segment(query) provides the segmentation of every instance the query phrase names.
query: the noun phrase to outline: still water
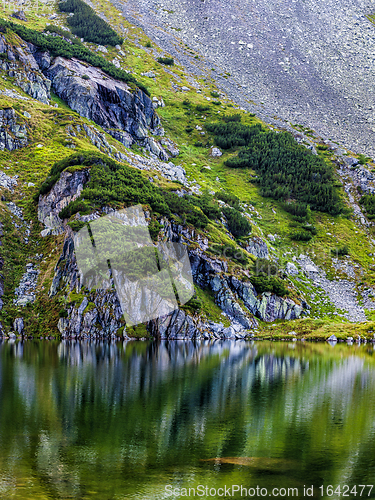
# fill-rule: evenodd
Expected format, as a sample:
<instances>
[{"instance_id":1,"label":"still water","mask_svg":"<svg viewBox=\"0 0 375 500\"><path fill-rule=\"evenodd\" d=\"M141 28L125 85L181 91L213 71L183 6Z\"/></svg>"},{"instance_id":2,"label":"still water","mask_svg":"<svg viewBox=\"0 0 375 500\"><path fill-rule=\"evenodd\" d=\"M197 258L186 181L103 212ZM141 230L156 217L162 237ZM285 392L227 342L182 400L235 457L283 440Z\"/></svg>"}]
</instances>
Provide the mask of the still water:
<instances>
[{"instance_id":1,"label":"still water","mask_svg":"<svg viewBox=\"0 0 375 500\"><path fill-rule=\"evenodd\" d=\"M271 496L273 488L284 489L294 488L294 498L327 498L326 486L342 486L350 498L359 498L359 487L355 497L353 486L375 484L375 352L371 344L359 346L289 343L243 342L189 343L182 342L162 343L130 342L126 343L40 342L28 341L24 343L0 343L0 499L182 499L190 487L191 498L211 498L252 498L256 487L259 493L256 497ZM361 494L368 499L368 488ZM329 498L340 498L337 491Z\"/></svg>"}]
</instances>

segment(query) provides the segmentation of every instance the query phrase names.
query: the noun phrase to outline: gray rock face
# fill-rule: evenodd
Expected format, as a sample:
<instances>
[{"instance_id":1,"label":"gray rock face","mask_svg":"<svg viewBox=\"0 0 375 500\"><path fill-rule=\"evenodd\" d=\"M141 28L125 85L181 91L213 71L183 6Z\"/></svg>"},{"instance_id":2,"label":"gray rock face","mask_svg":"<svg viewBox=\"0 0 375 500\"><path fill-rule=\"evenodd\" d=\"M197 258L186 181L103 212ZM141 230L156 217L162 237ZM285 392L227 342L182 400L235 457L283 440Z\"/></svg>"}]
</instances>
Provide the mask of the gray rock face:
<instances>
[{"instance_id":1,"label":"gray rock face","mask_svg":"<svg viewBox=\"0 0 375 500\"><path fill-rule=\"evenodd\" d=\"M38 50L31 44L24 44L23 48L20 47L14 48L7 42L3 35L0 35L0 53L7 54L9 60L0 60L0 68L5 71L11 77L15 79L14 83L20 87L23 91L32 97L46 104L49 104L51 83L43 74L34 55L38 56Z\"/></svg>"},{"instance_id":2,"label":"gray rock face","mask_svg":"<svg viewBox=\"0 0 375 500\"><path fill-rule=\"evenodd\" d=\"M176 340L181 339L192 339L201 337L201 332L196 327L191 317L181 310L177 310L168 315L151 321L149 329L151 334L156 337L162 339Z\"/></svg>"},{"instance_id":3,"label":"gray rock face","mask_svg":"<svg viewBox=\"0 0 375 500\"><path fill-rule=\"evenodd\" d=\"M12 108L8 108L0 110L0 150L6 150L12 151L27 146L28 140L27 128L25 123L19 123L20 121L17 116L15 110Z\"/></svg>"},{"instance_id":4,"label":"gray rock face","mask_svg":"<svg viewBox=\"0 0 375 500\"><path fill-rule=\"evenodd\" d=\"M113 79L97 68L87 66L77 60L67 60L58 56L46 72L57 95L65 101L71 108L82 116L90 119L101 126L118 140L129 146L130 139L134 142L143 140L148 144L149 131L156 132L160 122L154 110L151 99L140 90L133 94L127 84ZM90 78L85 80L84 76Z\"/></svg>"},{"instance_id":5,"label":"gray rock face","mask_svg":"<svg viewBox=\"0 0 375 500\"><path fill-rule=\"evenodd\" d=\"M39 271L35 269L32 263L26 265L26 270L21 279L19 286L15 290L16 299L13 300L15 305L24 307L29 303L34 302L35 298L35 292Z\"/></svg>"},{"instance_id":6,"label":"gray rock face","mask_svg":"<svg viewBox=\"0 0 375 500\"><path fill-rule=\"evenodd\" d=\"M297 267L294 263L288 262L286 266L286 273L293 276L293 275L297 275L299 272Z\"/></svg>"},{"instance_id":7,"label":"gray rock face","mask_svg":"<svg viewBox=\"0 0 375 500\"><path fill-rule=\"evenodd\" d=\"M11 16L17 19L21 20L25 22L27 22L27 18L25 14L21 9L20 11L14 12Z\"/></svg>"},{"instance_id":8,"label":"gray rock face","mask_svg":"<svg viewBox=\"0 0 375 500\"><path fill-rule=\"evenodd\" d=\"M268 258L269 254L267 245L261 238L254 236L248 242L247 247L246 245L246 250L253 255L258 258Z\"/></svg>"},{"instance_id":9,"label":"gray rock face","mask_svg":"<svg viewBox=\"0 0 375 500\"><path fill-rule=\"evenodd\" d=\"M64 233L64 228L61 220L58 215L60 211L73 201L79 197L84 185L89 179L89 169L86 168L72 173L66 171L62 172L60 178L48 194L40 197L38 207L38 218L47 227L42 232L42 236L46 236L50 234L56 235Z\"/></svg>"},{"instance_id":10,"label":"gray rock face","mask_svg":"<svg viewBox=\"0 0 375 500\"><path fill-rule=\"evenodd\" d=\"M364 152L374 157L375 130L373 113L375 97L371 90L374 85L374 74L370 69L374 67L375 55L375 28L367 16L374 11L371 0L345 0L345 8L340 9L338 0L271 0L267 2L259 0L233 0L230 4L219 0L183 2L179 0L164 0L162 8L155 8L154 0L111 0L129 20L134 20L162 49L177 59L193 74L200 75L215 67L211 74L218 86L241 106L274 124L286 125L286 121L310 126L321 136L334 139L353 151ZM192 48L192 56L181 48L185 44ZM223 72L229 72L233 78L223 79ZM195 51L201 56L199 63L194 57Z\"/></svg>"}]
</instances>

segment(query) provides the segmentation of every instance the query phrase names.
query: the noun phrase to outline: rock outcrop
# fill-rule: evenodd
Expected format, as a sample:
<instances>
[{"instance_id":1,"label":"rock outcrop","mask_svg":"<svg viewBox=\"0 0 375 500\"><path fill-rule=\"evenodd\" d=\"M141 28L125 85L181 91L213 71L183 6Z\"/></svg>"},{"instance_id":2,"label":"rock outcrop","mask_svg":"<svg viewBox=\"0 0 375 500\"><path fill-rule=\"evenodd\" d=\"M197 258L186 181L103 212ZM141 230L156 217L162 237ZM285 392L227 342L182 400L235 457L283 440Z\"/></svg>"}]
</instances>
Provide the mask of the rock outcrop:
<instances>
[{"instance_id":1,"label":"rock outcrop","mask_svg":"<svg viewBox=\"0 0 375 500\"><path fill-rule=\"evenodd\" d=\"M253 255L258 258L268 258L269 254L269 253L267 245L261 238L255 236L250 239L245 247L247 251Z\"/></svg>"},{"instance_id":2,"label":"rock outcrop","mask_svg":"<svg viewBox=\"0 0 375 500\"><path fill-rule=\"evenodd\" d=\"M3 109L0 109L0 150L4 150L6 149L10 151L24 147L28 144L28 137L26 124L21 122L13 108L7 108Z\"/></svg>"},{"instance_id":3,"label":"rock outcrop","mask_svg":"<svg viewBox=\"0 0 375 500\"><path fill-rule=\"evenodd\" d=\"M257 294L252 284L228 275L228 264L225 260L210 257L206 252L208 245L208 240L192 230L162 218L162 240L184 243L190 246L189 256L195 284L212 292L215 302L223 312L223 316L231 323L226 327L221 323L201 321L200 315L192 317L183 310L177 310L165 316L148 322L147 329L153 336L164 339L203 338L245 338L258 324L256 317L264 321L273 321L277 319L297 319L303 314L303 307L289 299L285 299L269 293ZM66 294L73 291L80 296L80 300L68 304L66 308L67 317L60 319L58 327L63 337L87 337L110 336L126 335L126 331L120 305L114 289L110 287L105 290L94 290L84 293L75 258L72 232L69 227L63 250L55 269L55 273L49 294L51 297L64 289ZM48 206L44 198L42 212L46 214L46 207L52 207L52 213L58 211L62 201L61 195L66 188L65 194L69 191L68 184L65 180L52 190ZM68 196L78 192L77 184L81 179L72 177L72 190Z\"/></svg>"},{"instance_id":4,"label":"rock outcrop","mask_svg":"<svg viewBox=\"0 0 375 500\"><path fill-rule=\"evenodd\" d=\"M98 68L86 65L76 59L69 60L58 56L44 72L51 81L54 91L62 99L75 111L84 117L92 120L103 128L118 141L129 147L136 142L144 146L157 156L164 160L169 158L161 145L148 135L150 131L153 135L159 133L160 119L155 112L152 101L141 89L133 93L126 83L111 78Z\"/></svg>"},{"instance_id":5,"label":"rock outcrop","mask_svg":"<svg viewBox=\"0 0 375 500\"><path fill-rule=\"evenodd\" d=\"M64 228L61 220L58 215L60 211L73 201L79 197L84 185L89 179L89 168L85 168L72 172L66 171L62 172L60 178L53 187L48 194L44 196L40 196L38 207L38 218L46 227L42 232L42 236L46 236L50 234L56 235L64 233Z\"/></svg>"},{"instance_id":6,"label":"rock outcrop","mask_svg":"<svg viewBox=\"0 0 375 500\"><path fill-rule=\"evenodd\" d=\"M15 47L7 42L4 35L0 35L0 54L6 55L6 58L0 59L0 68L8 74L8 76L15 79L14 83L22 89L26 93L32 97L48 105L50 98L51 81L45 77L41 71L35 56L39 56L38 49L31 44L22 43L22 47L20 46Z\"/></svg>"}]
</instances>

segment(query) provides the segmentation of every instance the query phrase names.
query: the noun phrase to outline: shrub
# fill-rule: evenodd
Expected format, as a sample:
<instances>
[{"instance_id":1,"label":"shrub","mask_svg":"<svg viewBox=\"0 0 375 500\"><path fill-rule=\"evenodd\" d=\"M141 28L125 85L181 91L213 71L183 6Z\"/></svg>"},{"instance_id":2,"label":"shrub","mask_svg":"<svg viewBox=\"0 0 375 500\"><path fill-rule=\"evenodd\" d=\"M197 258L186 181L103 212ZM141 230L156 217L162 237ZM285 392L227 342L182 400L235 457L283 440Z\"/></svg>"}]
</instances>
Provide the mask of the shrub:
<instances>
[{"instance_id":1,"label":"shrub","mask_svg":"<svg viewBox=\"0 0 375 500\"><path fill-rule=\"evenodd\" d=\"M284 283L280 278L273 276L259 275L261 276L254 276L249 279L257 291L257 293L270 292L282 297L288 294L289 292Z\"/></svg>"},{"instance_id":2,"label":"shrub","mask_svg":"<svg viewBox=\"0 0 375 500\"><path fill-rule=\"evenodd\" d=\"M174 60L173 58L165 57L160 57L157 59L157 63L158 62L161 64L172 66L174 65Z\"/></svg>"},{"instance_id":3,"label":"shrub","mask_svg":"<svg viewBox=\"0 0 375 500\"><path fill-rule=\"evenodd\" d=\"M251 231L251 225L247 218L242 215L238 210L228 207L224 207L222 211L226 218L228 223L228 227L231 233L236 237L240 237L248 235Z\"/></svg>"},{"instance_id":4,"label":"shrub","mask_svg":"<svg viewBox=\"0 0 375 500\"><path fill-rule=\"evenodd\" d=\"M277 133L273 131L264 130L260 124L252 126L242 124L239 120L234 121L233 114L230 120L225 116L224 122L208 123L205 128L215 136L215 144L222 149L241 148L236 156L225 161L225 165L232 168L247 168L255 170L259 176L257 180L263 196L281 200L293 198L299 203L305 205L310 205L313 210L320 210L335 215L341 213L344 207L335 182L333 167L304 147L296 142L291 134L287 132Z\"/></svg>"},{"instance_id":5,"label":"shrub","mask_svg":"<svg viewBox=\"0 0 375 500\"><path fill-rule=\"evenodd\" d=\"M360 200L360 204L364 207L366 212L367 218L371 220L375 219L375 195L371 194L367 194L367 195L362 196Z\"/></svg>"},{"instance_id":6,"label":"shrub","mask_svg":"<svg viewBox=\"0 0 375 500\"><path fill-rule=\"evenodd\" d=\"M220 191L215 193L216 198L223 201L237 210L240 210L240 204L239 206L240 201L239 198L232 193L222 190Z\"/></svg>"},{"instance_id":7,"label":"shrub","mask_svg":"<svg viewBox=\"0 0 375 500\"><path fill-rule=\"evenodd\" d=\"M234 122L241 122L241 114L237 113L239 114L225 115L222 117L225 123Z\"/></svg>"},{"instance_id":8,"label":"shrub","mask_svg":"<svg viewBox=\"0 0 375 500\"><path fill-rule=\"evenodd\" d=\"M85 74L81 77L85 80L89 80L91 78L87 75Z\"/></svg>"},{"instance_id":9,"label":"shrub","mask_svg":"<svg viewBox=\"0 0 375 500\"><path fill-rule=\"evenodd\" d=\"M340 257L345 256L349 254L349 249L347 245L343 245L345 246L338 247L334 249L331 249L331 253L333 257L334 256Z\"/></svg>"},{"instance_id":10,"label":"shrub","mask_svg":"<svg viewBox=\"0 0 375 500\"><path fill-rule=\"evenodd\" d=\"M304 231L298 231L291 233L290 237L292 240L299 241L304 241L306 242L311 240L313 236L312 235L310 232Z\"/></svg>"},{"instance_id":11,"label":"shrub","mask_svg":"<svg viewBox=\"0 0 375 500\"><path fill-rule=\"evenodd\" d=\"M250 260L248 254L241 248L234 245L217 244L213 244L210 250L213 254L229 259L232 259L238 262L243 266L249 264Z\"/></svg>"},{"instance_id":12,"label":"shrub","mask_svg":"<svg viewBox=\"0 0 375 500\"><path fill-rule=\"evenodd\" d=\"M123 43L123 39L102 19L95 13L95 11L82 0L64 0L59 3L59 8L61 12L67 12L72 13L75 15L67 17L67 22L74 34L85 39L87 41L98 44L114 46L118 44L120 45Z\"/></svg>"},{"instance_id":13,"label":"shrub","mask_svg":"<svg viewBox=\"0 0 375 500\"><path fill-rule=\"evenodd\" d=\"M219 93L215 91L211 91L211 96L215 98L221 97L220 96L220 94Z\"/></svg>"},{"instance_id":14,"label":"shrub","mask_svg":"<svg viewBox=\"0 0 375 500\"><path fill-rule=\"evenodd\" d=\"M196 106L196 111L200 113L203 112L207 111L211 108L207 105L200 105L200 104Z\"/></svg>"},{"instance_id":15,"label":"shrub","mask_svg":"<svg viewBox=\"0 0 375 500\"><path fill-rule=\"evenodd\" d=\"M59 216L61 219L65 219L70 217L72 215L79 212L82 213L88 213L90 212L90 208L84 200L78 199L76 200L71 202L64 208L59 212Z\"/></svg>"}]
</instances>

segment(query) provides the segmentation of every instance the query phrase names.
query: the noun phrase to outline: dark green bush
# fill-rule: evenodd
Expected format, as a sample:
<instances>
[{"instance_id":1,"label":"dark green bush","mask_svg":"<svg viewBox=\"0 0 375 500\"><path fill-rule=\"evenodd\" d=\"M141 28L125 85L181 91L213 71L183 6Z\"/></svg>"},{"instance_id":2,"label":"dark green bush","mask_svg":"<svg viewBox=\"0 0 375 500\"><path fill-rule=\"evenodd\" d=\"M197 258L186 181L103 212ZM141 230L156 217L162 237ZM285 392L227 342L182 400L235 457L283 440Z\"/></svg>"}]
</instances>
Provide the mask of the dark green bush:
<instances>
[{"instance_id":1,"label":"dark green bush","mask_svg":"<svg viewBox=\"0 0 375 500\"><path fill-rule=\"evenodd\" d=\"M331 249L331 252L332 256L336 257L340 257L345 256L349 254L349 249L347 245L343 245L343 246L335 248L336 249Z\"/></svg>"},{"instance_id":2,"label":"dark green bush","mask_svg":"<svg viewBox=\"0 0 375 500\"><path fill-rule=\"evenodd\" d=\"M257 258L253 266L253 270L255 274L255 275L272 276L276 276L278 275L280 270L279 267L276 262L263 258Z\"/></svg>"},{"instance_id":3,"label":"dark green bush","mask_svg":"<svg viewBox=\"0 0 375 500\"><path fill-rule=\"evenodd\" d=\"M295 202L290 202L292 203L287 203L283 204L283 209L294 216L299 219L304 219L309 220L311 217L311 210L309 206L307 204L303 203Z\"/></svg>"},{"instance_id":4,"label":"dark green bush","mask_svg":"<svg viewBox=\"0 0 375 500\"><path fill-rule=\"evenodd\" d=\"M210 219L218 219L221 215L221 210L218 204L214 199L212 195L206 190L205 190L202 196L198 197L194 200L196 205L200 207L203 213Z\"/></svg>"},{"instance_id":5,"label":"dark green bush","mask_svg":"<svg viewBox=\"0 0 375 500\"><path fill-rule=\"evenodd\" d=\"M365 208L366 214L368 219L372 220L375 219L375 195L371 194L369 194L361 197L360 201L361 205Z\"/></svg>"},{"instance_id":6,"label":"dark green bush","mask_svg":"<svg viewBox=\"0 0 375 500\"><path fill-rule=\"evenodd\" d=\"M109 45L114 46L118 44L120 45L123 43L123 39L102 19L95 13L95 11L82 0L64 0L59 3L59 11L73 13L75 15L67 17L67 22L73 33L79 37L81 37L90 42L103 45Z\"/></svg>"},{"instance_id":7,"label":"dark green bush","mask_svg":"<svg viewBox=\"0 0 375 500\"><path fill-rule=\"evenodd\" d=\"M248 235L251 231L251 225L247 218L242 215L238 210L228 207L224 207L222 211L226 218L228 223L228 227L231 233L237 238Z\"/></svg>"},{"instance_id":8,"label":"dark green bush","mask_svg":"<svg viewBox=\"0 0 375 500\"><path fill-rule=\"evenodd\" d=\"M215 193L216 198L223 201L237 210L240 210L240 202L239 198L232 193L222 190L220 191Z\"/></svg>"},{"instance_id":9,"label":"dark green bush","mask_svg":"<svg viewBox=\"0 0 375 500\"><path fill-rule=\"evenodd\" d=\"M291 233L290 237L292 240L299 241L304 241L306 242L311 240L313 236L312 235L310 232L304 231L298 231Z\"/></svg>"},{"instance_id":10,"label":"dark green bush","mask_svg":"<svg viewBox=\"0 0 375 500\"><path fill-rule=\"evenodd\" d=\"M257 293L270 292L282 297L288 294L289 292L284 283L280 278L274 276L261 275L257 276L250 277L250 280L257 292Z\"/></svg>"},{"instance_id":11,"label":"dark green bush","mask_svg":"<svg viewBox=\"0 0 375 500\"><path fill-rule=\"evenodd\" d=\"M238 262L243 266L248 264L252 262L249 258L248 254L241 248L234 245L214 244L209 250L214 254L220 257L223 257L228 259L232 259Z\"/></svg>"},{"instance_id":12,"label":"dark green bush","mask_svg":"<svg viewBox=\"0 0 375 500\"><path fill-rule=\"evenodd\" d=\"M64 208L59 212L59 216L61 219L65 219L76 213L80 212L81 214L85 214L90 212L90 207L85 201L78 198L77 200L71 202Z\"/></svg>"},{"instance_id":13,"label":"dark green bush","mask_svg":"<svg viewBox=\"0 0 375 500\"><path fill-rule=\"evenodd\" d=\"M239 114L228 115L224 115L222 118L226 123L233 122L241 122L241 114L237 113Z\"/></svg>"},{"instance_id":14,"label":"dark green bush","mask_svg":"<svg viewBox=\"0 0 375 500\"><path fill-rule=\"evenodd\" d=\"M157 63L158 62L161 64L172 66L174 65L174 60L173 58L165 57L160 57L157 59Z\"/></svg>"},{"instance_id":15,"label":"dark green bush","mask_svg":"<svg viewBox=\"0 0 375 500\"><path fill-rule=\"evenodd\" d=\"M200 113L203 112L207 111L211 108L207 105L197 105L196 107L196 111Z\"/></svg>"}]
</instances>

